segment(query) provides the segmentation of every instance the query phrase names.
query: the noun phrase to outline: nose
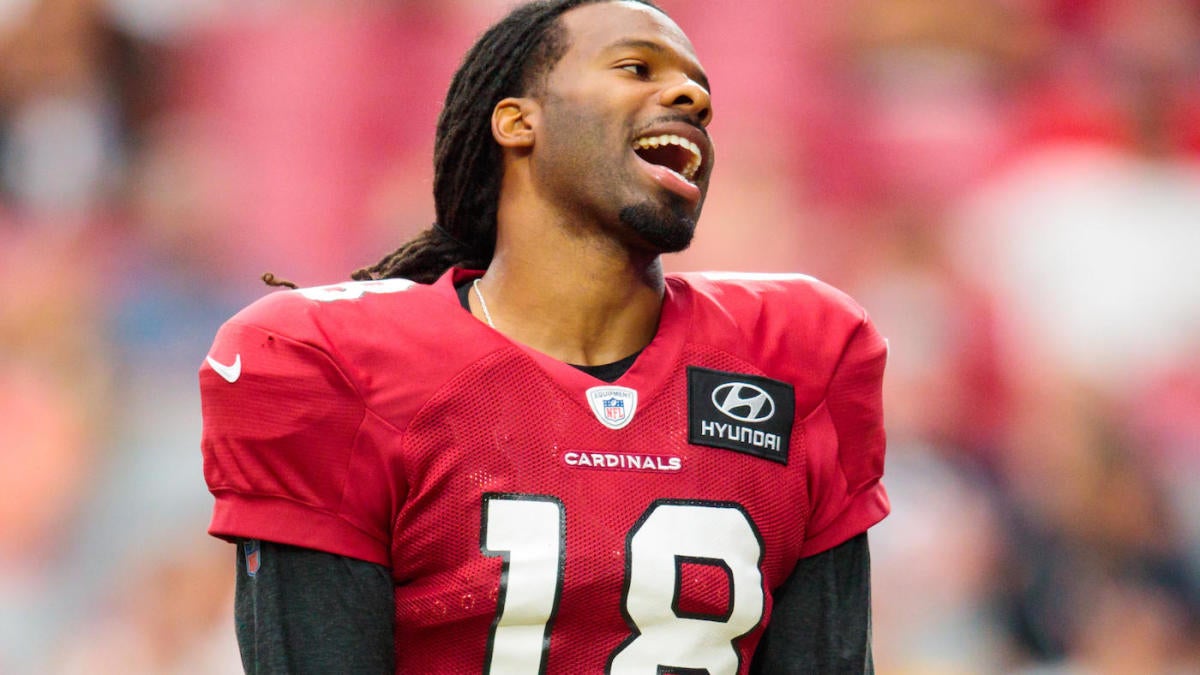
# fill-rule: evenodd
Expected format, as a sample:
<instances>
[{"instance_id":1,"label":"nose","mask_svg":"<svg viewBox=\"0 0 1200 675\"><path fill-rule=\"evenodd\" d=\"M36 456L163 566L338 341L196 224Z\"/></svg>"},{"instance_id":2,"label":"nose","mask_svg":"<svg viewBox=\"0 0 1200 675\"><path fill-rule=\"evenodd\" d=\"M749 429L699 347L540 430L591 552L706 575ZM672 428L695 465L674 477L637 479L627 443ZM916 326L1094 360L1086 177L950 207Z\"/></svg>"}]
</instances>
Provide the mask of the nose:
<instances>
[{"instance_id":1,"label":"nose","mask_svg":"<svg viewBox=\"0 0 1200 675\"><path fill-rule=\"evenodd\" d=\"M709 124L713 116L710 94L704 86L689 77L684 76L681 80L664 89L660 101L662 105L684 111L693 116L705 127Z\"/></svg>"}]
</instances>

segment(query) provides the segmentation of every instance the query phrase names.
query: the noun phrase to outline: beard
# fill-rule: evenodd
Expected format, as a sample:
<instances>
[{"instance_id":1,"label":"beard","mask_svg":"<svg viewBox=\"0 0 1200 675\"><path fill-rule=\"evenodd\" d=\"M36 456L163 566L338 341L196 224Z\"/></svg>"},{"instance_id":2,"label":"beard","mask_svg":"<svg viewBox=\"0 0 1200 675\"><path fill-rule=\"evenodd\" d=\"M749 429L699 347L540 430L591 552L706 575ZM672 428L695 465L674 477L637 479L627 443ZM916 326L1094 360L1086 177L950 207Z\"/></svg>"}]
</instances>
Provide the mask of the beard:
<instances>
[{"instance_id":1,"label":"beard","mask_svg":"<svg viewBox=\"0 0 1200 675\"><path fill-rule=\"evenodd\" d=\"M627 204L618 207L617 222L622 230L621 239L659 254L680 252L688 248L692 242L701 208L679 196L662 190L662 196L629 193L646 189L645 179L628 156L631 151L626 139L632 137L632 129L612 129L612 121L593 106L567 100L549 91L545 96L545 121L540 140L543 156L536 166L539 170L535 178L547 191L559 193L571 209L583 209L603 227L611 227L614 205ZM613 155L613 147L621 147L620 155Z\"/></svg>"},{"instance_id":2,"label":"beard","mask_svg":"<svg viewBox=\"0 0 1200 675\"><path fill-rule=\"evenodd\" d=\"M672 197L667 205L656 205L650 202L644 202L622 208L619 213L620 222L636 234L659 253L673 253L682 251L689 247L695 233L696 221L688 212L686 203L681 199Z\"/></svg>"}]
</instances>

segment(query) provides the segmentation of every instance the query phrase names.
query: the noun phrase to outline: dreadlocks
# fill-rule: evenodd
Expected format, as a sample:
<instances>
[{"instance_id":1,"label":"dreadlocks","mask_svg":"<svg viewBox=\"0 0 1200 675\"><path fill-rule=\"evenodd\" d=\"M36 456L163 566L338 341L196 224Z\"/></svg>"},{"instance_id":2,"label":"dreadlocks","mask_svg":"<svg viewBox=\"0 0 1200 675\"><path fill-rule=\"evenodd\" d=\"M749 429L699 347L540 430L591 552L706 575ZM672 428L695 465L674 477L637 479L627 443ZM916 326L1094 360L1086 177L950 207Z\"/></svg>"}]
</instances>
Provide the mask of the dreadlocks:
<instances>
[{"instance_id":1,"label":"dreadlocks","mask_svg":"<svg viewBox=\"0 0 1200 675\"><path fill-rule=\"evenodd\" d=\"M350 276L357 281L401 276L422 283L432 283L450 266L486 269L494 253L498 204L502 169L500 148L491 137L491 116L496 103L506 97L535 94L547 74L569 48L567 33L558 20L563 13L576 7L610 0L539 0L520 6L486 32L469 50L453 78L437 124L434 152L434 194L437 222L370 267L359 269ZM633 0L652 7L649 0Z\"/></svg>"}]
</instances>

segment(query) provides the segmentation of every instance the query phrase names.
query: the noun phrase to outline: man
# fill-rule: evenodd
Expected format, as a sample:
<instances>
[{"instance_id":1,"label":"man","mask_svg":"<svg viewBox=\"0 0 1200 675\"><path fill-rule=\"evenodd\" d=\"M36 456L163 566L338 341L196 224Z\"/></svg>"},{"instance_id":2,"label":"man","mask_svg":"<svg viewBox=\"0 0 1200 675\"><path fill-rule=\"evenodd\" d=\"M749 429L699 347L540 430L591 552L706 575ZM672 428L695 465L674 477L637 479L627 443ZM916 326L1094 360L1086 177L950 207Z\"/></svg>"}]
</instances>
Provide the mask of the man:
<instances>
[{"instance_id":1,"label":"man","mask_svg":"<svg viewBox=\"0 0 1200 675\"><path fill-rule=\"evenodd\" d=\"M236 611L238 636L247 672L578 673L871 672L867 530L889 511L880 478L885 447L879 398L886 345L854 301L808 277L663 276L658 256L689 245L713 169L713 151L705 128L713 116L706 77L686 36L664 13L642 2L554 0L521 6L479 39L451 83L435 144L437 224L347 284L274 293L249 307L223 326L201 371L206 479L217 501L210 533L240 543Z\"/></svg>"}]
</instances>

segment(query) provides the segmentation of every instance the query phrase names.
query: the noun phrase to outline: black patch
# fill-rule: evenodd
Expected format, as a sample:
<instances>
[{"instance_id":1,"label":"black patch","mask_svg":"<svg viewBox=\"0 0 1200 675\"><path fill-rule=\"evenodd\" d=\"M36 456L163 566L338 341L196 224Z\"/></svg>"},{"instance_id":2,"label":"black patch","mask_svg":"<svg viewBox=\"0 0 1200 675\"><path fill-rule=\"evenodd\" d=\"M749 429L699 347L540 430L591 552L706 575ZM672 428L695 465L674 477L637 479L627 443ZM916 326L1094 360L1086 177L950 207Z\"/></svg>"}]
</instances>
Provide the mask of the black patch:
<instances>
[{"instance_id":1,"label":"black patch","mask_svg":"<svg viewBox=\"0 0 1200 675\"><path fill-rule=\"evenodd\" d=\"M689 366L687 370L688 382L688 401L689 443L732 450L787 464L794 417L794 387L787 383L760 376L719 371Z\"/></svg>"}]
</instances>

